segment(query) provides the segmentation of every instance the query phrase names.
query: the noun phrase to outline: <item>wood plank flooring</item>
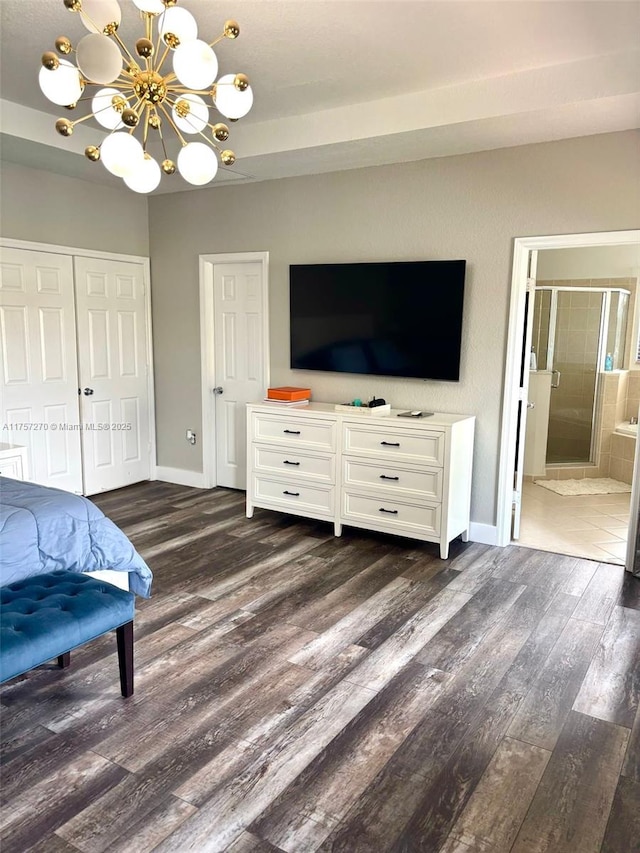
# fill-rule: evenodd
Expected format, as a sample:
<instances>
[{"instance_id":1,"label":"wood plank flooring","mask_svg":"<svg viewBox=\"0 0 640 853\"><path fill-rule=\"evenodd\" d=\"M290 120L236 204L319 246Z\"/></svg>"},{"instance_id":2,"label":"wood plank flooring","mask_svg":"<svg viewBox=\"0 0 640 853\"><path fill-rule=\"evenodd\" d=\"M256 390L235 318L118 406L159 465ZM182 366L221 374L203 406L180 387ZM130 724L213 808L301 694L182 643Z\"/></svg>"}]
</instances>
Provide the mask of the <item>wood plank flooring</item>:
<instances>
[{"instance_id":1,"label":"wood plank flooring","mask_svg":"<svg viewBox=\"0 0 640 853\"><path fill-rule=\"evenodd\" d=\"M437 546L348 528L336 539L329 525L260 510L248 521L244 516L244 493L223 489L203 491L161 483L145 483L94 499L127 533L154 571L153 598L138 601L135 623L136 684L134 697L124 701L119 694L115 636L102 637L74 653L69 670L47 664L2 686L1 819L3 853L144 853L148 851L273 853L640 853L640 582L618 567L521 548L453 543L448 561L439 560Z\"/></svg>"}]
</instances>

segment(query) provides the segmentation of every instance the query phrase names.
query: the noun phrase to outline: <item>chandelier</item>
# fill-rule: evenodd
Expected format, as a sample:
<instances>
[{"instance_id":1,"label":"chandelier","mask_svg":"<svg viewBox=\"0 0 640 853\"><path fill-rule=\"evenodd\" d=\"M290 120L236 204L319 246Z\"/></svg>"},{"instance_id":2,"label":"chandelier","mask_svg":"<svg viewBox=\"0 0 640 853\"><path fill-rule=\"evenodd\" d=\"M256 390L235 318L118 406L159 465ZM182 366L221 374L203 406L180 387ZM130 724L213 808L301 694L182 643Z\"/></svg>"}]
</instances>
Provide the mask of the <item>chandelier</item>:
<instances>
[{"instance_id":1,"label":"chandelier","mask_svg":"<svg viewBox=\"0 0 640 853\"><path fill-rule=\"evenodd\" d=\"M59 36L55 43L56 50L43 53L39 79L41 90L49 100L73 112L81 102L90 102L91 112L78 119L59 118L55 126L60 136L70 137L78 124L92 118L111 133L100 144L87 146L85 156L92 162L100 161L109 172L121 178L131 190L148 194L159 185L162 174L171 175L178 171L187 182L198 187L211 181L218 171L218 159L228 167L236 161L234 152L220 146L228 141L229 128L223 121L210 122L208 98L222 117L234 122L247 114L253 104L253 93L245 74L224 74L216 81L218 63L213 47L220 41L239 37L239 25L233 20L226 21L221 35L210 43L198 38L198 26L193 14L177 5L177 0L131 0L141 14L143 33L130 51L120 36L121 9L118 0L62 0L67 9L78 14L89 33L83 36L74 48L68 36ZM176 136L180 147L175 160L167 151L168 136L174 145ZM155 159L148 150L150 144L164 154ZM69 60L74 53L76 65Z\"/></svg>"}]
</instances>

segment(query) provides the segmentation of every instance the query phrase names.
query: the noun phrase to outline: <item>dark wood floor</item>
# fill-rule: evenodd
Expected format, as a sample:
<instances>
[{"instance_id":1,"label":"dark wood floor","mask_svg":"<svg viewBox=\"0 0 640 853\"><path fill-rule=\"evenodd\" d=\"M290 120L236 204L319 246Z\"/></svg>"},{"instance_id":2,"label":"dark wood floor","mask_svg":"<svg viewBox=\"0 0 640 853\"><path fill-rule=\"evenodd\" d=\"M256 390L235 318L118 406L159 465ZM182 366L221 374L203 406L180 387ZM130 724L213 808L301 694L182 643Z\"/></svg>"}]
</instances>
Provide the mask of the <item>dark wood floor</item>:
<instances>
[{"instance_id":1,"label":"dark wood floor","mask_svg":"<svg viewBox=\"0 0 640 853\"><path fill-rule=\"evenodd\" d=\"M449 561L439 560L436 546L349 529L337 540L328 525L262 511L246 521L242 493L223 490L207 492L153 482L102 496L95 501L127 532L155 572L153 599L140 601L136 617L136 693L127 701L119 693L114 636L100 638L73 654L70 670L45 666L2 687L2 853L29 850L41 853L178 851L256 853L427 851L431 853L629 853L640 850L640 582L616 566L513 547L504 549L454 542Z\"/></svg>"}]
</instances>

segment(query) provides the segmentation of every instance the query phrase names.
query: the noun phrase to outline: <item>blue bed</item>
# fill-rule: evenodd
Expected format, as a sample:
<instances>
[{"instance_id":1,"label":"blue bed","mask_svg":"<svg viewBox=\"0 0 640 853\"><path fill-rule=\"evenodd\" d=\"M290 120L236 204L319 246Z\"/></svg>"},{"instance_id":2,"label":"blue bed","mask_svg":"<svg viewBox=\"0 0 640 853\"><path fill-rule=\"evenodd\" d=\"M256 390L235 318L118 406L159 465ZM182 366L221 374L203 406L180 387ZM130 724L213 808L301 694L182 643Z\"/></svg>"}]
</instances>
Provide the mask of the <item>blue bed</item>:
<instances>
[{"instance_id":1,"label":"blue bed","mask_svg":"<svg viewBox=\"0 0 640 853\"><path fill-rule=\"evenodd\" d=\"M68 492L31 483L0 477L0 587L30 576L62 569L77 572L110 570L129 573L129 589L145 598L150 596L152 573L123 532L88 499Z\"/></svg>"}]
</instances>

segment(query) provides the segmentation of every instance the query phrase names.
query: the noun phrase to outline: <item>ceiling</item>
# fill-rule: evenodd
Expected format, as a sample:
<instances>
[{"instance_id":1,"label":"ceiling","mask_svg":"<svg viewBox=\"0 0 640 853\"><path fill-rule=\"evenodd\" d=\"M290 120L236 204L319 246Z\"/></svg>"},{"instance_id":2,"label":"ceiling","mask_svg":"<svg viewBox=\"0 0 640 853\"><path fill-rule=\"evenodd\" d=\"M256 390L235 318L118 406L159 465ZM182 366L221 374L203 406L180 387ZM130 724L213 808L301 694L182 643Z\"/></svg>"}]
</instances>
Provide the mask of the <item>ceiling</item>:
<instances>
[{"instance_id":1,"label":"ceiling","mask_svg":"<svg viewBox=\"0 0 640 853\"><path fill-rule=\"evenodd\" d=\"M438 0L179 0L198 20L200 36L212 42L228 17L239 20L242 35L235 41L224 40L216 49L221 73L243 71L249 76L256 99L249 116L231 125L230 144L238 158L233 168L221 168L213 186L403 162L640 127L640 0L536 0ZM0 74L0 135L3 159L118 186L122 182L83 156L84 147L103 138L97 125L79 125L69 140L54 131L55 119L72 115L48 102L36 83L42 51L52 49L55 38L65 33L75 44L86 32L78 16L65 10L62 0L0 0L1 31ZM119 35L130 46L142 34L139 15L131 0L119 0L124 13ZM193 189L177 175L163 178L159 192Z\"/></svg>"}]
</instances>

